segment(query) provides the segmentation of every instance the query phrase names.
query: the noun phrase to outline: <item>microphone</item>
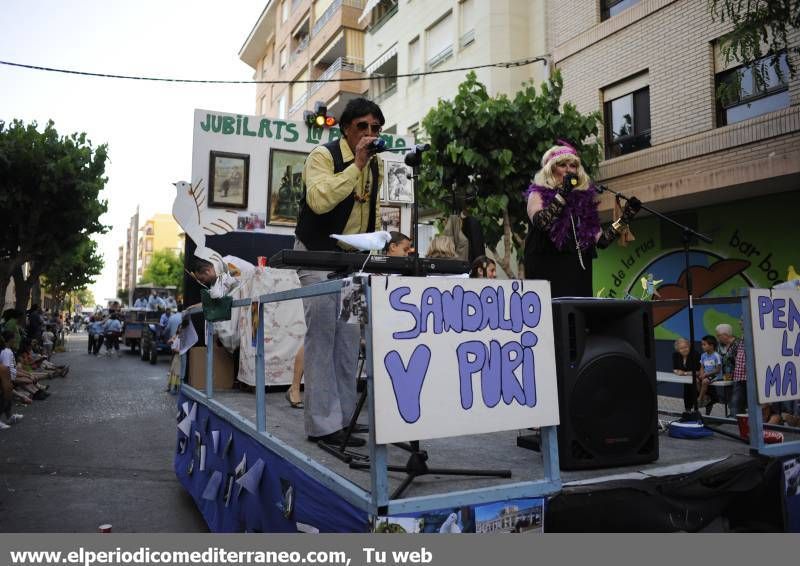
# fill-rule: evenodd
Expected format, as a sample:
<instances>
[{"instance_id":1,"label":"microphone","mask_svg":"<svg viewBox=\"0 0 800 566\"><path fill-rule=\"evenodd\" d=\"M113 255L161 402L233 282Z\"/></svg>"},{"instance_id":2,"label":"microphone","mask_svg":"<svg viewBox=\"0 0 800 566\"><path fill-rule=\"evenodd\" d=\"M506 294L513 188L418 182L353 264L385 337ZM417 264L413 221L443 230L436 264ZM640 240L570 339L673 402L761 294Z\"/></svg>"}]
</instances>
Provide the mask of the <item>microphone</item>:
<instances>
[{"instance_id":1,"label":"microphone","mask_svg":"<svg viewBox=\"0 0 800 566\"><path fill-rule=\"evenodd\" d=\"M428 151L431 146L427 144L419 144L414 146L405 156L404 160L405 164L411 167L415 167L420 165L422 161L422 156L423 152Z\"/></svg>"},{"instance_id":2,"label":"microphone","mask_svg":"<svg viewBox=\"0 0 800 566\"><path fill-rule=\"evenodd\" d=\"M370 154L376 154L387 150L385 139L379 137L371 142L368 146L368 150Z\"/></svg>"}]
</instances>

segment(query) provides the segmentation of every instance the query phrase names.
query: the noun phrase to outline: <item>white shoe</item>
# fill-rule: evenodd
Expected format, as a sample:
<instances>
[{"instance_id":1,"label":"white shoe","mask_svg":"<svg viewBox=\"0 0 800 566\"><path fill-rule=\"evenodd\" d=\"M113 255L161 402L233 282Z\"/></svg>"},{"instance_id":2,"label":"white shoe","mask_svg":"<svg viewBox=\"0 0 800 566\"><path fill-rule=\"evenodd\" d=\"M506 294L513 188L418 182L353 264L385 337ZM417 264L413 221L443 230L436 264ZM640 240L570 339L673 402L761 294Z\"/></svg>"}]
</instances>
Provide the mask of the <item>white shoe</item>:
<instances>
[{"instance_id":1,"label":"white shoe","mask_svg":"<svg viewBox=\"0 0 800 566\"><path fill-rule=\"evenodd\" d=\"M13 425L19 423L24 417L24 415L20 414L12 414L8 421L8 425Z\"/></svg>"},{"instance_id":2,"label":"white shoe","mask_svg":"<svg viewBox=\"0 0 800 566\"><path fill-rule=\"evenodd\" d=\"M11 428L10 425L7 424L1 421L0 422L0 430L5 430Z\"/></svg>"}]
</instances>

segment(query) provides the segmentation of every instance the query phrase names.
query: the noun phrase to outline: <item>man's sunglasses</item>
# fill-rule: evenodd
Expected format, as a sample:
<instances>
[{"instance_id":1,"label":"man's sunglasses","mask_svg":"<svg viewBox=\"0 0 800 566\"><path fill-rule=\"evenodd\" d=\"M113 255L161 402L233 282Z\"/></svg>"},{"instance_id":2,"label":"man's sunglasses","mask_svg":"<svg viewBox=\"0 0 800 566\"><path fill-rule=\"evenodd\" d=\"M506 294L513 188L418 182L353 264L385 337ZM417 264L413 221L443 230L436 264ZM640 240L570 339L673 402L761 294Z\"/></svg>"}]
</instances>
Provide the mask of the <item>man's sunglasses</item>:
<instances>
[{"instance_id":1,"label":"man's sunglasses","mask_svg":"<svg viewBox=\"0 0 800 566\"><path fill-rule=\"evenodd\" d=\"M361 122L357 122L355 125L359 131L364 131L369 128L373 134L379 134L383 127L379 124L370 124L365 121Z\"/></svg>"}]
</instances>

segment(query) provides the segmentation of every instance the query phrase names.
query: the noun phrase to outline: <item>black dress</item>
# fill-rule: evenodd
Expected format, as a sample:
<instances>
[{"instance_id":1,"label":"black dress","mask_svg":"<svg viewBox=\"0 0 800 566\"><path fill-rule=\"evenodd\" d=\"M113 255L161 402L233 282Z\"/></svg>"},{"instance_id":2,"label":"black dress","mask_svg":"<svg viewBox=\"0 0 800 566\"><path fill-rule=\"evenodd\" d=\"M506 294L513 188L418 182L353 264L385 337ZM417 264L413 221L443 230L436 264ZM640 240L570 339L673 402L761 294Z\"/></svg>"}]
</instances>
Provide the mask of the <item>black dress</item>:
<instances>
[{"instance_id":1,"label":"black dress","mask_svg":"<svg viewBox=\"0 0 800 566\"><path fill-rule=\"evenodd\" d=\"M529 221L529 227L525 245L525 255L524 262L526 279L543 279L551 281L551 297L592 297L592 259L597 256L595 248L586 249L581 252L585 269L581 267L573 237L569 240L564 250L559 250L552 241L548 232L540 229Z\"/></svg>"},{"instance_id":2,"label":"black dress","mask_svg":"<svg viewBox=\"0 0 800 566\"><path fill-rule=\"evenodd\" d=\"M695 351L691 351L686 359L678 352L673 352L673 370L679 370L689 372L693 370L700 372L700 355ZM684 393L683 397L685 410L688 411L693 409L695 401L697 397L697 390L695 384L684 384Z\"/></svg>"}]
</instances>

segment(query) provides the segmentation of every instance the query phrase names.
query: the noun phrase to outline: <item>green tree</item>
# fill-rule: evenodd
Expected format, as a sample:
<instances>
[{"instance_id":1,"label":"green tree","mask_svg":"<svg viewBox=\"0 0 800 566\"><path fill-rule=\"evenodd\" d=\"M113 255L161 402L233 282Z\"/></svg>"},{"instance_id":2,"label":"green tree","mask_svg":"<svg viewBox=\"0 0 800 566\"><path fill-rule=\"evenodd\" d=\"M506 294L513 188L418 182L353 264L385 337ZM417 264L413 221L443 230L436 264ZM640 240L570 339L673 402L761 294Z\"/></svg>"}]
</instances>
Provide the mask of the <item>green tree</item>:
<instances>
[{"instance_id":1,"label":"green tree","mask_svg":"<svg viewBox=\"0 0 800 566\"><path fill-rule=\"evenodd\" d=\"M734 29L724 37L721 47L726 63L736 61L751 62L769 55L768 64L759 66L755 70L756 81L763 86L769 71L768 67L774 69L780 77L783 73L779 63L780 52L788 52L800 53L800 46L790 47L790 37L792 30L800 28L800 0L709 0L709 8L713 17L733 23ZM735 83L721 86L718 90L718 96L723 99L729 97L733 91L738 92L740 84ZM797 73L791 57L787 57L787 64L792 78Z\"/></svg>"},{"instance_id":2,"label":"green tree","mask_svg":"<svg viewBox=\"0 0 800 566\"><path fill-rule=\"evenodd\" d=\"M96 301L93 292L87 287L82 287L84 288L77 289L74 293L75 304L80 304L83 308L89 310L93 310L96 304Z\"/></svg>"},{"instance_id":3,"label":"green tree","mask_svg":"<svg viewBox=\"0 0 800 566\"><path fill-rule=\"evenodd\" d=\"M145 268L140 283L152 283L159 287L170 286L177 286L179 293L183 278L183 254L176 254L169 249L154 251L150 264Z\"/></svg>"},{"instance_id":4,"label":"green tree","mask_svg":"<svg viewBox=\"0 0 800 566\"><path fill-rule=\"evenodd\" d=\"M68 294L83 288L94 282L95 277L101 273L104 265L103 257L98 253L97 244L94 240L86 237L84 241L79 243L74 249L67 250L55 258L48 265L44 274L44 288L52 294L57 303L61 303Z\"/></svg>"},{"instance_id":5,"label":"green tree","mask_svg":"<svg viewBox=\"0 0 800 566\"><path fill-rule=\"evenodd\" d=\"M73 253L89 235L105 233L108 229L100 221L100 217L107 209L107 202L98 196L108 179L104 176L107 151L105 144L94 148L85 133L60 136L51 120L40 133L35 122L28 124L15 120L9 125L0 120L0 210L4 211L0 233L0 294L4 294L10 277L14 276L17 308L24 308L29 300L31 287L56 259L65 254ZM25 263L29 264L28 276L24 277L22 268Z\"/></svg>"},{"instance_id":6,"label":"green tree","mask_svg":"<svg viewBox=\"0 0 800 566\"><path fill-rule=\"evenodd\" d=\"M597 166L600 156L600 146L593 142L583 142L598 135L599 112L582 116L571 103L560 104L563 82L558 71L540 87L540 92L531 84L526 84L512 99L505 95L491 97L483 84L478 81L474 72L470 72L453 100L442 100L427 114L422 123L432 149L424 155L419 188L421 206L434 208L444 217L454 211L454 196L475 193L477 197L471 211L481 223L487 246L497 258L500 265L509 276L515 277L520 266L512 266L512 250L520 259L527 228L527 218L523 193L539 168L542 154L560 139L570 140L581 153L582 162L590 174ZM502 253L498 253L498 246L502 241Z\"/></svg>"}]
</instances>

